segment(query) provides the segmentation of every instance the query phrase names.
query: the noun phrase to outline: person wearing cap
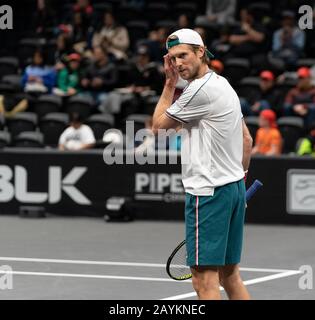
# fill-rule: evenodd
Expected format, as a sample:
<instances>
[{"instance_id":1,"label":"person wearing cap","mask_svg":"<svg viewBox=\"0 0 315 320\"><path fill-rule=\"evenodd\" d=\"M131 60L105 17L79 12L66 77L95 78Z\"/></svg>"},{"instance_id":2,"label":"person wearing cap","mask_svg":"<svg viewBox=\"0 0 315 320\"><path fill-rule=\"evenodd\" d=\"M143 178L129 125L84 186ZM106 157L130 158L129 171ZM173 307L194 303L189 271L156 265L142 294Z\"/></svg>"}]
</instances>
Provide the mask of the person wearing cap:
<instances>
[{"instance_id":1,"label":"person wearing cap","mask_svg":"<svg viewBox=\"0 0 315 320\"><path fill-rule=\"evenodd\" d=\"M57 90L53 90L55 94L63 96L72 96L80 92L80 81L82 74L80 68L81 56L77 53L73 53L67 56L67 66L60 71L59 70L57 81Z\"/></svg>"},{"instance_id":2,"label":"person wearing cap","mask_svg":"<svg viewBox=\"0 0 315 320\"><path fill-rule=\"evenodd\" d=\"M312 84L311 73L309 68L305 67L300 67L297 71L298 81L297 85L288 92L285 98L284 107L284 115L289 116L299 116L303 118L306 126L310 125L311 123L315 121L315 88Z\"/></svg>"},{"instance_id":3,"label":"person wearing cap","mask_svg":"<svg viewBox=\"0 0 315 320\"><path fill-rule=\"evenodd\" d=\"M152 131L158 135L160 129L174 129L182 132L181 147L182 179L186 195L185 217L186 227L187 265L191 267L192 273L192 283L199 299L220 299L220 283L223 285L230 299L249 299L249 294L241 279L239 271L239 264L241 256L245 207L245 194L244 171L248 169L252 144L252 140L243 119L238 96L225 78L217 74L208 67L209 59L214 57L204 45L201 37L196 31L189 29L180 29L170 35L167 39L166 45L168 52L164 57L165 78L164 88L153 115ZM177 82L180 77L188 82L182 93L174 103L173 98Z\"/></svg>"},{"instance_id":4,"label":"person wearing cap","mask_svg":"<svg viewBox=\"0 0 315 320\"><path fill-rule=\"evenodd\" d=\"M291 11L283 11L282 16L282 27L274 32L272 39L272 48L271 61L285 68L289 68L295 66L298 59L303 53L304 48L305 44L305 35L304 31L299 29L296 25L295 18L295 13Z\"/></svg>"},{"instance_id":5,"label":"person wearing cap","mask_svg":"<svg viewBox=\"0 0 315 320\"><path fill-rule=\"evenodd\" d=\"M241 102L242 112L244 116L254 116L258 115L263 110L267 109L271 109L280 114L282 105L281 96L281 92L276 88L275 83L275 75L269 70L262 70L259 76L259 90L249 90L246 93L246 98L241 98Z\"/></svg>"},{"instance_id":6,"label":"person wearing cap","mask_svg":"<svg viewBox=\"0 0 315 320\"><path fill-rule=\"evenodd\" d=\"M277 127L276 120L276 114L271 110L263 110L259 116L259 127L260 127L257 131L255 140L255 144L252 150L252 154L259 154L269 156L273 156L280 155L282 146L282 140L280 132Z\"/></svg>"}]
</instances>

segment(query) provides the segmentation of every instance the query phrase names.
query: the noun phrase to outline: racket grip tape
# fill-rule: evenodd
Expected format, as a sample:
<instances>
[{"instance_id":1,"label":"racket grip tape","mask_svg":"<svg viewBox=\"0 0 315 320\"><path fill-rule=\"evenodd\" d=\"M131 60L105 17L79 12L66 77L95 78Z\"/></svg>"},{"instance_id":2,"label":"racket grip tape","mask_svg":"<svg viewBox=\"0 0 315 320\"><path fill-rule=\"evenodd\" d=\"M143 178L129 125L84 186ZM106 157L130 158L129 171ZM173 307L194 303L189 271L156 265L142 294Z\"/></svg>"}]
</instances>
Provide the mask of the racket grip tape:
<instances>
[{"instance_id":1,"label":"racket grip tape","mask_svg":"<svg viewBox=\"0 0 315 320\"><path fill-rule=\"evenodd\" d=\"M262 182L260 182L260 181L256 179L253 184L249 187L246 193L246 202L250 200L251 198L257 191L259 189L263 186Z\"/></svg>"}]
</instances>

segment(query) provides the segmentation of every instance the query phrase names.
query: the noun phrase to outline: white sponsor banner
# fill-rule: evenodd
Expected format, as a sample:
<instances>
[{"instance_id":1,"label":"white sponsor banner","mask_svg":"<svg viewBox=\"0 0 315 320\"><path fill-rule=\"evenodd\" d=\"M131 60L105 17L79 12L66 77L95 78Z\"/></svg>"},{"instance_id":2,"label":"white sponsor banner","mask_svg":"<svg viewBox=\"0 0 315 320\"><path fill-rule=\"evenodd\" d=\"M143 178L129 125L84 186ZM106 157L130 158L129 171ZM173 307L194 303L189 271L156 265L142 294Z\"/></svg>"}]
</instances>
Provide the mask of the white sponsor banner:
<instances>
[{"instance_id":1,"label":"white sponsor banner","mask_svg":"<svg viewBox=\"0 0 315 320\"><path fill-rule=\"evenodd\" d=\"M315 170L297 169L290 169L287 173L287 211L289 214L306 215L315 215Z\"/></svg>"}]
</instances>

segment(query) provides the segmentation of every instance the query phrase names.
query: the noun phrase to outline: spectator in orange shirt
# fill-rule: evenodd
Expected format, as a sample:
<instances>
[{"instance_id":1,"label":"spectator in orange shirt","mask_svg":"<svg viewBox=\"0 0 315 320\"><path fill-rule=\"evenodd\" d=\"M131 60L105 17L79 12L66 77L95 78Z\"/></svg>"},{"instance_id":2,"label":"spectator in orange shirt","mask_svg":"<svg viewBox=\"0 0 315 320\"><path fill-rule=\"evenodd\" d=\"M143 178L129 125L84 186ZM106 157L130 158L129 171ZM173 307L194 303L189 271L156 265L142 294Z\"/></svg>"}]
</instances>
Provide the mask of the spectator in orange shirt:
<instances>
[{"instance_id":1,"label":"spectator in orange shirt","mask_svg":"<svg viewBox=\"0 0 315 320\"><path fill-rule=\"evenodd\" d=\"M259 125L260 127L257 132L255 141L255 145L252 150L252 154L260 154L270 156L281 155L282 141L281 135L277 127L276 120L276 114L271 110L264 110L260 113L259 120Z\"/></svg>"}]
</instances>

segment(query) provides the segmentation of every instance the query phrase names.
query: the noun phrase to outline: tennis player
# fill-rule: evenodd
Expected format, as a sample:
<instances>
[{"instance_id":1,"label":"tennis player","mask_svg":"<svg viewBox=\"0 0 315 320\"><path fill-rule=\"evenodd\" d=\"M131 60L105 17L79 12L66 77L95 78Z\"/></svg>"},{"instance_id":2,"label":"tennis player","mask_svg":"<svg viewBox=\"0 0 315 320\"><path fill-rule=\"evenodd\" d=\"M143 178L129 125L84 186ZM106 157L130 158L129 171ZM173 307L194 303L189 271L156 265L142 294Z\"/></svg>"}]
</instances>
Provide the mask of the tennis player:
<instances>
[{"instance_id":1,"label":"tennis player","mask_svg":"<svg viewBox=\"0 0 315 320\"><path fill-rule=\"evenodd\" d=\"M252 139L243 120L238 96L227 80L208 68L209 59L213 57L207 49L198 33L190 29L181 29L168 36L166 45L169 53L164 56L164 63L166 78L163 91L155 110L153 117L153 130L156 135L159 129L165 129L182 127L189 133L184 135L181 149L182 157L182 179L186 194L185 216L186 228L187 264L192 269L192 282L199 299L221 299L219 284L224 287L230 299L250 299L249 294L240 276L239 265L241 257L245 208L245 193L244 172L248 169L252 144ZM187 81L187 85L183 92L176 101L172 103L175 87L179 77Z\"/></svg>"}]
</instances>

